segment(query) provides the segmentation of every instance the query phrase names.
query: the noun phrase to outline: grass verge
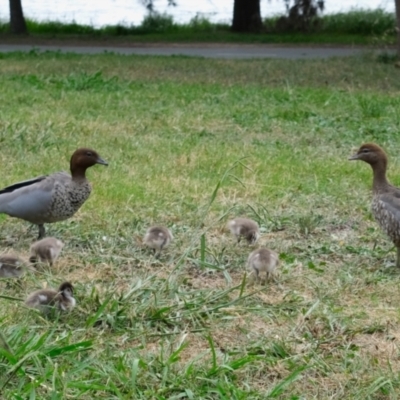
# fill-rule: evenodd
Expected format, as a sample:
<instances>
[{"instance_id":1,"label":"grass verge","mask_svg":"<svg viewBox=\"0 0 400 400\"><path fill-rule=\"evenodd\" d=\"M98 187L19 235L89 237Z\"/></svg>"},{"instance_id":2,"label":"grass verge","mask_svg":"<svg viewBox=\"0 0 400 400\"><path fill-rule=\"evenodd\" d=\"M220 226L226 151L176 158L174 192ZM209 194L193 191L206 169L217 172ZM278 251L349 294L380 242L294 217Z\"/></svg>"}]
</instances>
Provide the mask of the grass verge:
<instances>
[{"instance_id":1,"label":"grass verge","mask_svg":"<svg viewBox=\"0 0 400 400\"><path fill-rule=\"evenodd\" d=\"M395 29L396 23L394 13L386 12L380 9L373 10L355 9L345 13L329 14L318 18L315 29L309 32L281 32L275 28L279 17L272 17L264 20L265 32L257 34L240 34L231 32L229 24L213 23L204 18L195 17L187 24L176 24L171 15L154 13L147 16L139 26L130 26L120 25L97 28L87 25L81 25L74 23L63 23L55 21L41 21L27 20L27 26L33 40L43 39L109 41L140 42L190 42L249 43L302 43L356 45L394 44L396 39ZM16 38L7 35L8 23L2 22L0 26L3 41L8 40L26 41L26 38Z\"/></svg>"}]
</instances>

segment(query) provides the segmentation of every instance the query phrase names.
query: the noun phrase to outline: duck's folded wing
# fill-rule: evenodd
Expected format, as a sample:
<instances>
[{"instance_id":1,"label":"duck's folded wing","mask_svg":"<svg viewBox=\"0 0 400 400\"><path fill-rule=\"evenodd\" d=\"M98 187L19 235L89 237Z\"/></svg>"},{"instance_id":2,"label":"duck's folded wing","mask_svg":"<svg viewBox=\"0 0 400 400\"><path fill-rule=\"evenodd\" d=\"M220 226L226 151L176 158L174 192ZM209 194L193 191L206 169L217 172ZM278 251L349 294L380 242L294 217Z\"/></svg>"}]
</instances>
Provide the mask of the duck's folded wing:
<instances>
[{"instance_id":1,"label":"duck's folded wing","mask_svg":"<svg viewBox=\"0 0 400 400\"><path fill-rule=\"evenodd\" d=\"M379 200L377 204L378 206L378 213L385 214L387 219L386 223L391 225L391 229L392 228L396 230L400 228L400 198L396 197L391 194L384 194L379 196ZM400 229L398 235L400 236Z\"/></svg>"},{"instance_id":2,"label":"duck's folded wing","mask_svg":"<svg viewBox=\"0 0 400 400\"><path fill-rule=\"evenodd\" d=\"M13 184L0 190L0 194L13 192L14 190L27 186L29 186L38 182L40 182L47 178L48 175L43 175L45 176L42 176L23 181Z\"/></svg>"},{"instance_id":3,"label":"duck's folded wing","mask_svg":"<svg viewBox=\"0 0 400 400\"><path fill-rule=\"evenodd\" d=\"M27 220L28 221L40 223L43 216L47 214L52 201L52 195L56 184L70 178L66 173L60 172L44 177L37 178L15 184L7 187L12 189L0 191L0 213L5 213L11 216Z\"/></svg>"}]
</instances>

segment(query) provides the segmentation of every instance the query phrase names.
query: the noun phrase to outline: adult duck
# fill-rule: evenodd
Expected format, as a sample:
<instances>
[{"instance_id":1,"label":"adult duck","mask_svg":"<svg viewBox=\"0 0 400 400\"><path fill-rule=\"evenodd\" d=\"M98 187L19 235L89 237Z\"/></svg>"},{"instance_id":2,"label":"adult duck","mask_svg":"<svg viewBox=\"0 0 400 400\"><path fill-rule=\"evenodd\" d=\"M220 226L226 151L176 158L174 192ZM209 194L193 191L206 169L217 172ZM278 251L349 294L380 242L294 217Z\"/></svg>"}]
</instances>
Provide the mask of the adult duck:
<instances>
[{"instance_id":1,"label":"adult duck","mask_svg":"<svg viewBox=\"0 0 400 400\"><path fill-rule=\"evenodd\" d=\"M390 184L386 176L388 160L387 156L383 149L376 144L372 143L362 144L357 153L348 159L351 160L361 160L367 163L372 167L373 175L373 184L372 188L373 192L372 208L372 212L374 216L381 228L389 237L393 242L397 249L397 257L396 266L400 269L400 189Z\"/></svg>"},{"instance_id":2,"label":"adult duck","mask_svg":"<svg viewBox=\"0 0 400 400\"><path fill-rule=\"evenodd\" d=\"M59 172L35 178L17 183L0 190L0 213L4 213L10 216L22 219L39 226L39 239L43 238L45 234L44 224L65 220L73 216L88 198L91 192L91 186L86 177L86 169L96 164L109 165L94 150L87 148L80 148L75 151L72 156L70 162L70 170L71 174L64 172Z\"/></svg>"}]
</instances>

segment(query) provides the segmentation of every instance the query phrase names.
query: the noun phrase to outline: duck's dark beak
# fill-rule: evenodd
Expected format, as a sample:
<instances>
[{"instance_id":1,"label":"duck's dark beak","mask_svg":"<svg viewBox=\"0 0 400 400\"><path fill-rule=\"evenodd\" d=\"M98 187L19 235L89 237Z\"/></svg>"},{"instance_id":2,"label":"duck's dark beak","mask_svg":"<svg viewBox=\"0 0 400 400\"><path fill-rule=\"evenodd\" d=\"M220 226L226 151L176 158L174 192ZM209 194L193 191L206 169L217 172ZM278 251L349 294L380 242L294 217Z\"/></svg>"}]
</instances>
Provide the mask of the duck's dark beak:
<instances>
[{"instance_id":1,"label":"duck's dark beak","mask_svg":"<svg viewBox=\"0 0 400 400\"><path fill-rule=\"evenodd\" d=\"M108 162L107 162L100 157L98 157L96 161L96 163L103 165L108 166Z\"/></svg>"},{"instance_id":2,"label":"duck's dark beak","mask_svg":"<svg viewBox=\"0 0 400 400\"><path fill-rule=\"evenodd\" d=\"M358 160L359 158L359 154L357 153L352 156L347 159L351 161L354 160Z\"/></svg>"}]
</instances>

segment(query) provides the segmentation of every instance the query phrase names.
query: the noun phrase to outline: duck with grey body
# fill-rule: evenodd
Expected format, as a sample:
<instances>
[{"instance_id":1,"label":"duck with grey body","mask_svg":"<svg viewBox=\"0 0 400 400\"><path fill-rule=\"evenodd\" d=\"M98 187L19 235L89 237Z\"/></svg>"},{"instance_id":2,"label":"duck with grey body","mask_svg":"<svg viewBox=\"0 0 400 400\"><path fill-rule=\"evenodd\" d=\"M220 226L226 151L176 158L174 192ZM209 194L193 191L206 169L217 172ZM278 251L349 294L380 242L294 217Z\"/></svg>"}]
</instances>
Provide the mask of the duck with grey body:
<instances>
[{"instance_id":1,"label":"duck with grey body","mask_svg":"<svg viewBox=\"0 0 400 400\"><path fill-rule=\"evenodd\" d=\"M349 160L361 160L367 163L371 166L373 173L373 179L372 190L373 194L372 205L372 213L383 231L387 234L397 248L397 257L396 266L400 269L400 189L390 184L386 176L388 160L387 155L381 147L373 143L366 143L360 147L356 154L350 157Z\"/></svg>"},{"instance_id":2,"label":"duck with grey body","mask_svg":"<svg viewBox=\"0 0 400 400\"><path fill-rule=\"evenodd\" d=\"M258 240L259 236L259 228L258 224L254 221L250 219L244 218L236 218L229 221L227 225L228 228L231 232L237 239L237 241L239 244L242 237L246 239L249 244L254 244Z\"/></svg>"},{"instance_id":3,"label":"duck with grey body","mask_svg":"<svg viewBox=\"0 0 400 400\"><path fill-rule=\"evenodd\" d=\"M163 226L151 226L147 231L143 239L143 243L148 247L153 249L156 258L160 257L162 249L166 248L170 243L173 239L172 232L167 228Z\"/></svg>"},{"instance_id":4,"label":"duck with grey body","mask_svg":"<svg viewBox=\"0 0 400 400\"><path fill-rule=\"evenodd\" d=\"M35 178L17 183L0 190L0 213L4 213L10 216L22 219L39 226L39 239L43 238L45 234L44 224L65 220L73 216L88 198L91 191L91 186L86 177L86 169L96 164L109 165L94 150L87 148L80 148L73 153L70 162L70 170L71 174L64 172L59 172L48 175Z\"/></svg>"},{"instance_id":5,"label":"duck with grey body","mask_svg":"<svg viewBox=\"0 0 400 400\"><path fill-rule=\"evenodd\" d=\"M44 263L48 263L51 267L59 256L64 246L63 242L53 237L47 237L36 242L31 245L30 250L31 253L29 261L32 263L36 263L39 261Z\"/></svg>"},{"instance_id":6,"label":"duck with grey body","mask_svg":"<svg viewBox=\"0 0 400 400\"><path fill-rule=\"evenodd\" d=\"M47 313L52 309L55 309L61 311L68 311L74 308L76 304L76 300L73 296L73 285L69 282L63 282L60 286L58 290L50 289L43 289L36 291L29 295L25 302L26 306L37 309L42 312Z\"/></svg>"}]
</instances>

